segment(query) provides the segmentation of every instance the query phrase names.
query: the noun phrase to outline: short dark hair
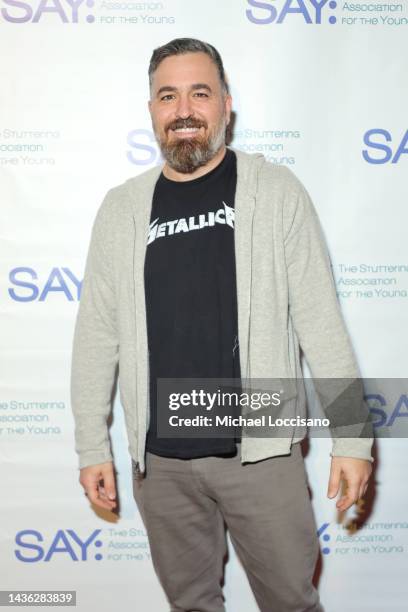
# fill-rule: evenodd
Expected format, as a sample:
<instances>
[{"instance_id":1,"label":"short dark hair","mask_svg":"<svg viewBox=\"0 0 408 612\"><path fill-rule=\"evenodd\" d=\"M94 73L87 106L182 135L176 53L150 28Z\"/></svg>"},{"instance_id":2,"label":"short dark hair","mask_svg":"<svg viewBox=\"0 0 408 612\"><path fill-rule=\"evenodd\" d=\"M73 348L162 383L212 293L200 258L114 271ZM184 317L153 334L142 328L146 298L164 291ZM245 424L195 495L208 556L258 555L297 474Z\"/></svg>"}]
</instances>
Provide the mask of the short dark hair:
<instances>
[{"instance_id":1,"label":"short dark hair","mask_svg":"<svg viewBox=\"0 0 408 612\"><path fill-rule=\"evenodd\" d=\"M220 55L216 48L210 44L194 38L176 38L154 50L150 60L148 72L150 89L151 91L153 74L164 59L171 56L194 52L202 52L208 55L214 63L216 65L222 88L225 94L229 94L229 86L225 74L223 63Z\"/></svg>"}]
</instances>

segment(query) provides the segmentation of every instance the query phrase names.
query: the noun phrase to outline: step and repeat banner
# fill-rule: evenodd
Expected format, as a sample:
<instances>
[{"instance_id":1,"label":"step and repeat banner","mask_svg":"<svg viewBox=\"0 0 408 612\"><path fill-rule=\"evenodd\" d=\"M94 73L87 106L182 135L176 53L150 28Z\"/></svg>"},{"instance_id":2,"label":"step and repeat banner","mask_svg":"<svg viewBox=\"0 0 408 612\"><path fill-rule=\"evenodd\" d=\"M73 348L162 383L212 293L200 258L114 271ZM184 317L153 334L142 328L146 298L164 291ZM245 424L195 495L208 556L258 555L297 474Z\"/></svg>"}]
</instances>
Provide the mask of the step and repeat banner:
<instances>
[{"instance_id":1,"label":"step and repeat banner","mask_svg":"<svg viewBox=\"0 0 408 612\"><path fill-rule=\"evenodd\" d=\"M177 37L196 37L211 43L220 51L231 86L234 112L233 146L291 168L306 186L318 211L327 239L340 301L364 377L398 380L399 384L371 395L371 409L383 432L408 415L406 350L408 293L407 210L408 129L407 62L408 2L345 2L330 0L165 0L161 2L86 0L0 0L0 113L1 319L0 473L1 490L0 551L0 590L74 590L78 610L166 612L167 604L151 565L147 536L132 496L131 468L122 409L116 397L111 429L120 507L119 515L92 509L79 483L69 393L71 345L93 217L108 189L162 162L148 115L148 65L153 49ZM375 474L365 500L340 517L326 495L330 465L330 439L312 439L305 453L321 548L316 580L326 611L406 611L408 555L408 494L405 486L408 463L405 438L384 435L375 441ZM231 546L224 580L227 612L254 612L258 610L241 566Z\"/></svg>"}]
</instances>

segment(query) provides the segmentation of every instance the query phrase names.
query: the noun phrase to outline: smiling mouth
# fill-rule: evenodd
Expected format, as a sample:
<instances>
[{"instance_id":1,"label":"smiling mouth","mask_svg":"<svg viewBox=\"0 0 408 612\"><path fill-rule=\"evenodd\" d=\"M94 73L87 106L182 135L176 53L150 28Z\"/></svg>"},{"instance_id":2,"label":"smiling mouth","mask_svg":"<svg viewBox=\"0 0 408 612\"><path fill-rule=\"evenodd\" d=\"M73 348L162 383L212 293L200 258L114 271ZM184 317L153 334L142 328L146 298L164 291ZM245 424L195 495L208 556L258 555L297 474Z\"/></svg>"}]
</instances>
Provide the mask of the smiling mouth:
<instances>
[{"instance_id":1,"label":"smiling mouth","mask_svg":"<svg viewBox=\"0 0 408 612\"><path fill-rule=\"evenodd\" d=\"M178 128L173 131L180 132L180 131L184 132L189 132L193 131L194 132L199 130L199 128L195 127L189 127L185 128Z\"/></svg>"},{"instance_id":2,"label":"smiling mouth","mask_svg":"<svg viewBox=\"0 0 408 612\"><path fill-rule=\"evenodd\" d=\"M180 127L182 128L171 129L171 131L175 133L185 135L183 134L190 135L199 133L201 128L197 127Z\"/></svg>"}]
</instances>

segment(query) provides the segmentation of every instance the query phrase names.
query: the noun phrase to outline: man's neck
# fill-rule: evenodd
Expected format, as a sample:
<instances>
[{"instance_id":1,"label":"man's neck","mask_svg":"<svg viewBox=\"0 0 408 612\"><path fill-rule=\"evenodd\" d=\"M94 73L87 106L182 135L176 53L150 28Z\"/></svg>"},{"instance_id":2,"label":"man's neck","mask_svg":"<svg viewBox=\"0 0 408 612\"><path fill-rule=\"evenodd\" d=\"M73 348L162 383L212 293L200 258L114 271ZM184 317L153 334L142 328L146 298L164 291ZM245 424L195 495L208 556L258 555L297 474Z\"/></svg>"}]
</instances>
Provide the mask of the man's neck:
<instances>
[{"instance_id":1,"label":"man's neck","mask_svg":"<svg viewBox=\"0 0 408 612\"><path fill-rule=\"evenodd\" d=\"M226 146L224 145L217 153L208 163L203 166L201 166L191 173L181 173L176 171L168 165L167 161L162 170L165 177L171 180L183 182L189 181L200 177L206 174L216 167L223 159L226 153Z\"/></svg>"}]
</instances>

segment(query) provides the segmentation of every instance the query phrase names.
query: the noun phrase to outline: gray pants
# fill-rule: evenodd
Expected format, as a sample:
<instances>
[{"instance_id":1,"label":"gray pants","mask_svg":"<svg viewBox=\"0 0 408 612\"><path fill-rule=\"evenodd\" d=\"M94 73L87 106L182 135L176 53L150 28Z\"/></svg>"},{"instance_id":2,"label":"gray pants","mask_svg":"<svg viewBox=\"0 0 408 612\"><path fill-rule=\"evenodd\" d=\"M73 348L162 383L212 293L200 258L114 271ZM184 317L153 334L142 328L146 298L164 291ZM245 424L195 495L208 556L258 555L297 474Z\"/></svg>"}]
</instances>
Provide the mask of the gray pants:
<instances>
[{"instance_id":1,"label":"gray pants","mask_svg":"<svg viewBox=\"0 0 408 612\"><path fill-rule=\"evenodd\" d=\"M228 529L232 544L242 564L261 612L322 612L318 592L311 582L319 552L317 528L307 486L307 476L300 444L292 445L291 454L270 458L254 463L240 464L240 443L235 457L211 457L192 459L165 458L146 452L146 476L133 479L133 493L148 535L154 568L171 607L171 612L225 612L222 585L223 568L227 547L224 521Z\"/></svg>"}]
</instances>

